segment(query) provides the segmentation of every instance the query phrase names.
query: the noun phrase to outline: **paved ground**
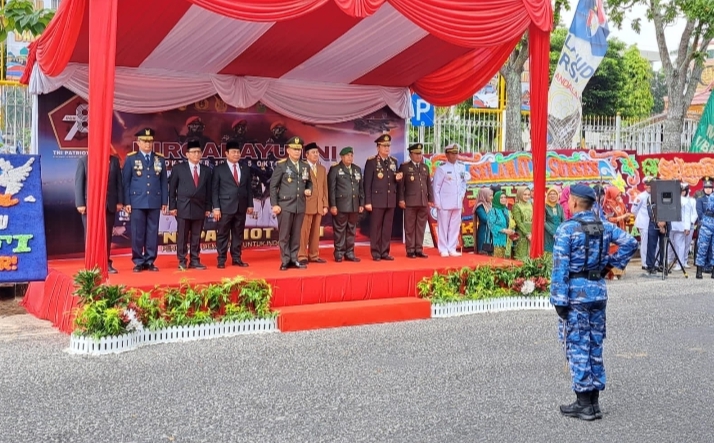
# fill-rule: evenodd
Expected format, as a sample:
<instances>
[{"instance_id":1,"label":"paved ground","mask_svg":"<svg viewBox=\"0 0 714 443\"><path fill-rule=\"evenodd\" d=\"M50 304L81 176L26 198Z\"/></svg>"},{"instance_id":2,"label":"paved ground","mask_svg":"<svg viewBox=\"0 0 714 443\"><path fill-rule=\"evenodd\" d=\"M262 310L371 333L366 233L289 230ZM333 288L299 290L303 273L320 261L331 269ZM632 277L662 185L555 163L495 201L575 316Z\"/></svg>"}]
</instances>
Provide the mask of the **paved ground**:
<instances>
[{"instance_id":1,"label":"paved ground","mask_svg":"<svg viewBox=\"0 0 714 443\"><path fill-rule=\"evenodd\" d=\"M264 335L155 346L116 356L83 357L66 354L68 338L53 331L42 322L20 315L0 319L0 442L493 442L714 442L714 370L714 285L711 279L697 280L676 274L666 281L641 277L636 265L625 280L612 283L605 354L609 389L600 397L605 419L590 424L559 416L557 405L573 398L555 331L555 314L551 311L517 312L298 333Z\"/></svg>"}]
</instances>

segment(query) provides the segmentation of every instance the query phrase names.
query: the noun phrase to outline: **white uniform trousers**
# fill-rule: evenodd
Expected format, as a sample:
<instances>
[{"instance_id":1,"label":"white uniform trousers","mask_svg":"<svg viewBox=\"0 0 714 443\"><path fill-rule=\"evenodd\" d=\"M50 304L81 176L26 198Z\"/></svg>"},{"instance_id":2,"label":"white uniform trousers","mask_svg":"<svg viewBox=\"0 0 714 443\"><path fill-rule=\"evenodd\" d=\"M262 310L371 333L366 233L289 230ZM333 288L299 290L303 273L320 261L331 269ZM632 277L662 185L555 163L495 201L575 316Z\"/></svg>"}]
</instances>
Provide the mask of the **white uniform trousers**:
<instances>
[{"instance_id":1,"label":"white uniform trousers","mask_svg":"<svg viewBox=\"0 0 714 443\"><path fill-rule=\"evenodd\" d=\"M437 214L438 220L438 248L440 253L446 253L455 252L458 246L461 223L461 209L449 209L447 210L439 209Z\"/></svg>"}]
</instances>

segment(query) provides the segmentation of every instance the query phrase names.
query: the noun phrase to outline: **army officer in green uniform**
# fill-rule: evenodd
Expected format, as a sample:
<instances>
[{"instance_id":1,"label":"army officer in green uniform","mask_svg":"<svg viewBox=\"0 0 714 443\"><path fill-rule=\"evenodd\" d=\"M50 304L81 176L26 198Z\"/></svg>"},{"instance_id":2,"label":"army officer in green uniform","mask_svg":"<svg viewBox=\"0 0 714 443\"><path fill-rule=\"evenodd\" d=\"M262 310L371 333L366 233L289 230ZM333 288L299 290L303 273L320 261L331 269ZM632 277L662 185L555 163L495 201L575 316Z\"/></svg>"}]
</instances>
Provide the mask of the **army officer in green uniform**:
<instances>
[{"instance_id":1,"label":"army officer in green uniform","mask_svg":"<svg viewBox=\"0 0 714 443\"><path fill-rule=\"evenodd\" d=\"M336 263L344 260L355 262L361 261L354 254L356 227L359 214L363 212L365 199L362 183L362 172L359 166L353 163L353 147L345 147L340 151L341 161L330 168L328 175L328 199L332 216L334 243L334 255Z\"/></svg>"}]
</instances>

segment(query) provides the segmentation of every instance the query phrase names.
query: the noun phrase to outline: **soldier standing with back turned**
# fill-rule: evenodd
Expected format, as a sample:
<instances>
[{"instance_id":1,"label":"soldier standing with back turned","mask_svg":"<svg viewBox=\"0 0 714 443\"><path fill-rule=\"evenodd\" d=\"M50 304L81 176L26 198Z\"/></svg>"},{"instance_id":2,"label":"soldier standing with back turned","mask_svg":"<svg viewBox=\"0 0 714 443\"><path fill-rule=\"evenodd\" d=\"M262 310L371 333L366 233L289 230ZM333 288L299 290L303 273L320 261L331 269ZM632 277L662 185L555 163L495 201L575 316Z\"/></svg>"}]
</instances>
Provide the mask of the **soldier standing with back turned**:
<instances>
[{"instance_id":1,"label":"soldier standing with back turned","mask_svg":"<svg viewBox=\"0 0 714 443\"><path fill-rule=\"evenodd\" d=\"M423 251L423 245L424 235L429 213L429 208L433 206L432 184L428 168L422 160L422 144L414 144L408 148L410 160L401 165L399 171L403 174L403 178L398 187L398 193L399 207L404 209L405 246L408 258L427 258Z\"/></svg>"}]
</instances>

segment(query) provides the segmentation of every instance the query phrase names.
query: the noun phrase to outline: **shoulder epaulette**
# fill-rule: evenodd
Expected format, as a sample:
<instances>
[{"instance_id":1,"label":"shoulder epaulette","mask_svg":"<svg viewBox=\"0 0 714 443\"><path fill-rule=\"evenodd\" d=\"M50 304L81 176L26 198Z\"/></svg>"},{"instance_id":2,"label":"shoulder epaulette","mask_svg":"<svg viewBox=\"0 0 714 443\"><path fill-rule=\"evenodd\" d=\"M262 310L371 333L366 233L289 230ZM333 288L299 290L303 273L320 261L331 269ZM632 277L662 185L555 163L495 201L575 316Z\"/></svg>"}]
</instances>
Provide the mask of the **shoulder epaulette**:
<instances>
[{"instance_id":1,"label":"shoulder epaulette","mask_svg":"<svg viewBox=\"0 0 714 443\"><path fill-rule=\"evenodd\" d=\"M370 161L368 160L372 160L377 156L371 156L366 160Z\"/></svg>"},{"instance_id":2,"label":"shoulder epaulette","mask_svg":"<svg viewBox=\"0 0 714 443\"><path fill-rule=\"evenodd\" d=\"M330 165L332 166L336 166L340 163L338 162L334 162Z\"/></svg>"},{"instance_id":3,"label":"shoulder epaulette","mask_svg":"<svg viewBox=\"0 0 714 443\"><path fill-rule=\"evenodd\" d=\"M160 153L156 152L154 152L154 156L155 155L161 158L164 158L164 155Z\"/></svg>"},{"instance_id":4,"label":"shoulder epaulette","mask_svg":"<svg viewBox=\"0 0 714 443\"><path fill-rule=\"evenodd\" d=\"M131 156L136 155L137 151L134 151L129 153L128 152L127 157Z\"/></svg>"},{"instance_id":5,"label":"shoulder epaulette","mask_svg":"<svg viewBox=\"0 0 714 443\"><path fill-rule=\"evenodd\" d=\"M287 158L285 158L283 159L279 160L275 163L285 163L287 160Z\"/></svg>"}]
</instances>

